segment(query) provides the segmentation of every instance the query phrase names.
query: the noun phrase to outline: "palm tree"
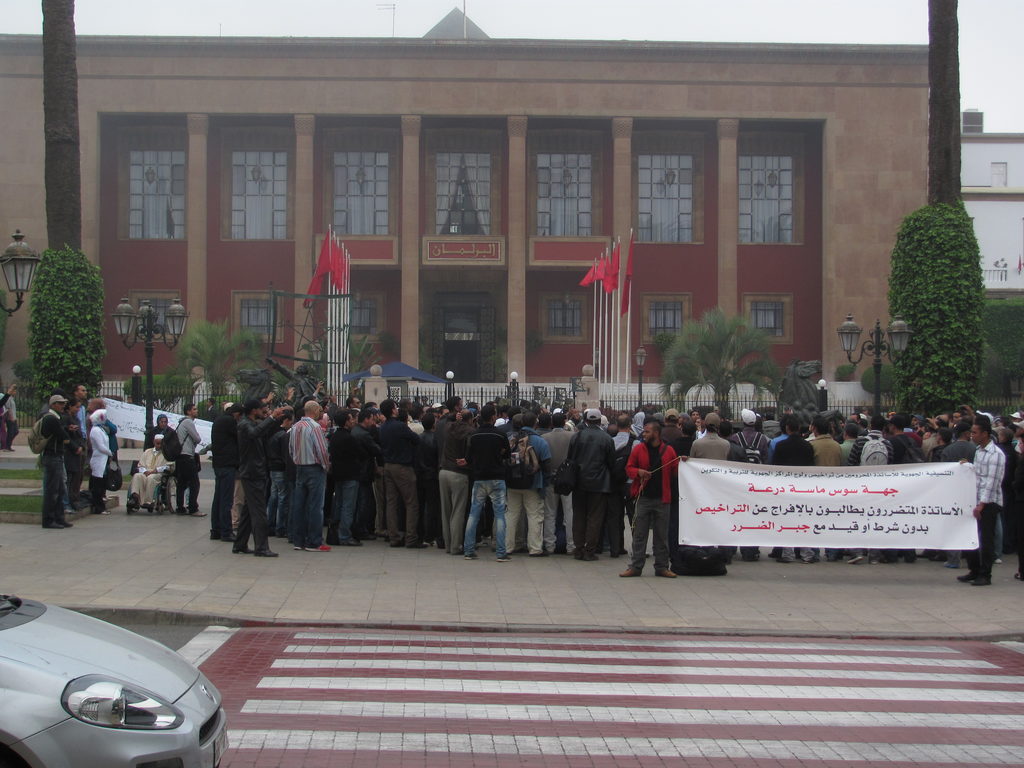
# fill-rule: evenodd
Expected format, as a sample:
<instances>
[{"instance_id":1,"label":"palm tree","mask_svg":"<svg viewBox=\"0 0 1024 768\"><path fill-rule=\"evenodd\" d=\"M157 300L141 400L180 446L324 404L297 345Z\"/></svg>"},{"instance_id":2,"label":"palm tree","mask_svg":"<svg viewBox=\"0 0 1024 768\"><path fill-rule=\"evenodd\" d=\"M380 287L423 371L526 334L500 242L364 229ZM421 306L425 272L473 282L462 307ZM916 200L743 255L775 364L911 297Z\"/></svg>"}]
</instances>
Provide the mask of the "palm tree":
<instances>
[{"instance_id":1,"label":"palm tree","mask_svg":"<svg viewBox=\"0 0 1024 768\"><path fill-rule=\"evenodd\" d=\"M227 320L217 323L201 321L191 324L175 351L175 369L184 374L195 384L203 380L209 385L211 397L223 396L235 379L238 369L262 367L263 342L258 335L246 328L229 335Z\"/></svg>"},{"instance_id":2,"label":"palm tree","mask_svg":"<svg viewBox=\"0 0 1024 768\"><path fill-rule=\"evenodd\" d=\"M709 387L713 390L715 403L723 417L730 417L729 394L737 385L747 383L759 388L774 389L778 380L778 369L772 358L767 334L763 330L755 328L742 316L726 317L720 308L710 309L699 321L690 321L686 323L669 349L665 358L662 380L663 391L670 396L675 389L683 396L693 387Z\"/></svg>"},{"instance_id":3,"label":"palm tree","mask_svg":"<svg viewBox=\"0 0 1024 768\"><path fill-rule=\"evenodd\" d=\"M75 250L81 249L81 197L76 40L74 17L74 0L43 0L43 95L45 154L44 170L46 197L47 235L49 247L58 250L66 245Z\"/></svg>"},{"instance_id":4,"label":"palm tree","mask_svg":"<svg viewBox=\"0 0 1024 768\"><path fill-rule=\"evenodd\" d=\"M928 203L954 203L961 199L961 179L960 92L958 42L958 0L929 0L929 82Z\"/></svg>"}]
</instances>

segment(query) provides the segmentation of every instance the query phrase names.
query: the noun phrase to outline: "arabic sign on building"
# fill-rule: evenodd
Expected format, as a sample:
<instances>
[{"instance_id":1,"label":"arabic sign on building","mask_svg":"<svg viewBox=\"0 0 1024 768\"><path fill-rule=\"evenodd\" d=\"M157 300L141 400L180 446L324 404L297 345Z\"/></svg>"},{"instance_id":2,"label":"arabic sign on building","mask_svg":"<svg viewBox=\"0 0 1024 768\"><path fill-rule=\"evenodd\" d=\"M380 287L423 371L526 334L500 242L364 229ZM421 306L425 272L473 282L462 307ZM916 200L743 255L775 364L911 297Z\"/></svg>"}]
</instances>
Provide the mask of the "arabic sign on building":
<instances>
[{"instance_id":1,"label":"arabic sign on building","mask_svg":"<svg viewBox=\"0 0 1024 768\"><path fill-rule=\"evenodd\" d=\"M774 467L723 461L691 460L679 463L679 489L680 543L693 545L778 546L897 549L972 549L978 547L977 528L973 513L975 502L975 473L972 464L943 463L875 467Z\"/></svg>"},{"instance_id":2,"label":"arabic sign on building","mask_svg":"<svg viewBox=\"0 0 1024 768\"><path fill-rule=\"evenodd\" d=\"M502 238L490 237L471 237L446 236L442 237L423 237L423 263L431 265L443 264L448 265L494 265L499 266L505 264L505 257Z\"/></svg>"}]
</instances>

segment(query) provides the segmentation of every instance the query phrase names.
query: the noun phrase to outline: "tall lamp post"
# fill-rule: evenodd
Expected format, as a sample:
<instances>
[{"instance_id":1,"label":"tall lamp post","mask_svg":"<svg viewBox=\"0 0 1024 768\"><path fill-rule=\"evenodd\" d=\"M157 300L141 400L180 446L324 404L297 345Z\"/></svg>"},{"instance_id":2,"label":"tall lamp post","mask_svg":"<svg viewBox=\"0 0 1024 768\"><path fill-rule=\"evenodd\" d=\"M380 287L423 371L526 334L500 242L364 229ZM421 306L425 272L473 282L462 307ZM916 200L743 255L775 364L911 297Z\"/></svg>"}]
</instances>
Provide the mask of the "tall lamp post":
<instances>
[{"instance_id":1,"label":"tall lamp post","mask_svg":"<svg viewBox=\"0 0 1024 768\"><path fill-rule=\"evenodd\" d=\"M519 375L516 371L512 371L509 375L510 382L508 388L508 397L510 404L517 405L519 402L519 385L518 381Z\"/></svg>"},{"instance_id":2,"label":"tall lamp post","mask_svg":"<svg viewBox=\"0 0 1024 768\"><path fill-rule=\"evenodd\" d=\"M13 242L5 249L0 257L0 265L9 291L15 294L15 305L12 309L0 304L0 308L10 316L14 314L24 303L24 294L30 289L37 268L41 259L28 244L23 242L24 236L18 228L12 235Z\"/></svg>"},{"instance_id":3,"label":"tall lamp post","mask_svg":"<svg viewBox=\"0 0 1024 768\"><path fill-rule=\"evenodd\" d=\"M454 379L455 375L452 370L448 370L445 375L446 380L445 387L445 395L446 403L450 402L454 397Z\"/></svg>"},{"instance_id":4,"label":"tall lamp post","mask_svg":"<svg viewBox=\"0 0 1024 768\"><path fill-rule=\"evenodd\" d=\"M142 398L142 381L141 376L142 368L138 365L134 365L132 369L131 396L133 404L138 405Z\"/></svg>"},{"instance_id":5,"label":"tall lamp post","mask_svg":"<svg viewBox=\"0 0 1024 768\"><path fill-rule=\"evenodd\" d=\"M638 410L643 410L643 373L644 367L647 357L647 352L645 347L641 346L636 349L634 358L638 371Z\"/></svg>"},{"instance_id":6,"label":"tall lamp post","mask_svg":"<svg viewBox=\"0 0 1024 768\"><path fill-rule=\"evenodd\" d=\"M153 366L154 340L161 340L169 349L176 346L184 332L188 314L178 298L167 308L164 323L158 322L158 313L149 300L141 299L138 311L129 303L127 298L123 298L112 315L117 333L126 347L130 348L140 341L144 342L146 383L145 391L146 425L147 432L153 425Z\"/></svg>"},{"instance_id":7,"label":"tall lamp post","mask_svg":"<svg viewBox=\"0 0 1024 768\"><path fill-rule=\"evenodd\" d=\"M852 314L848 314L846 319L837 330L842 347L850 363L856 365L863 359L866 353L873 353L874 383L874 399L873 412L875 416L881 413L881 374L883 355L893 362L907 347L912 332L907 323L897 315L893 317L886 331L883 331L878 318L864 343L860 344L862 329L854 320ZM859 353L854 359L854 354L859 348Z\"/></svg>"},{"instance_id":8,"label":"tall lamp post","mask_svg":"<svg viewBox=\"0 0 1024 768\"><path fill-rule=\"evenodd\" d=\"M822 413L828 410L828 396L827 381L824 379L820 379L817 383L818 388L817 393L818 401L817 406L817 410Z\"/></svg>"}]
</instances>

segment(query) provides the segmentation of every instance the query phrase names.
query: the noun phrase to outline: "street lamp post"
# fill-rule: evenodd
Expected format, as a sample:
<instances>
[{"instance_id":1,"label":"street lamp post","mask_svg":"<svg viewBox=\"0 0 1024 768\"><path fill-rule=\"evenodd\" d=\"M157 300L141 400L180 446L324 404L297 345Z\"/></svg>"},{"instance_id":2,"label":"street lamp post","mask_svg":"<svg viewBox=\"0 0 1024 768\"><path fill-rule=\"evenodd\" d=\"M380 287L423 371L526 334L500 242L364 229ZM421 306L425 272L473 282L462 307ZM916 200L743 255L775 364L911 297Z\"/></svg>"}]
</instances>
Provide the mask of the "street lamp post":
<instances>
[{"instance_id":1,"label":"street lamp post","mask_svg":"<svg viewBox=\"0 0 1024 768\"><path fill-rule=\"evenodd\" d=\"M160 323L156 310L147 299L141 300L138 311L129 303L127 298L123 298L112 315L117 333L126 347L131 348L139 341L144 342L145 356L146 390L145 388L146 426L147 432L153 425L153 366L154 340L160 340L169 348L176 346L184 332L188 314L178 298L166 310L164 323Z\"/></svg>"},{"instance_id":2,"label":"street lamp post","mask_svg":"<svg viewBox=\"0 0 1024 768\"><path fill-rule=\"evenodd\" d=\"M638 371L638 410L643 410L643 371L647 356L647 352L644 346L639 346L635 352L635 361Z\"/></svg>"},{"instance_id":3,"label":"street lamp post","mask_svg":"<svg viewBox=\"0 0 1024 768\"><path fill-rule=\"evenodd\" d=\"M131 400L133 404L138 405L142 398L142 383L141 376L142 368L138 365L134 365L132 369Z\"/></svg>"},{"instance_id":4,"label":"street lamp post","mask_svg":"<svg viewBox=\"0 0 1024 768\"><path fill-rule=\"evenodd\" d=\"M508 388L508 397L510 404L517 405L519 402L519 385L518 381L519 375L515 370L509 373L510 382Z\"/></svg>"},{"instance_id":5,"label":"street lamp post","mask_svg":"<svg viewBox=\"0 0 1024 768\"><path fill-rule=\"evenodd\" d=\"M828 410L828 397L827 382L825 379L821 379L817 382L818 392L818 399L817 408L820 413L822 413Z\"/></svg>"},{"instance_id":6,"label":"street lamp post","mask_svg":"<svg viewBox=\"0 0 1024 768\"><path fill-rule=\"evenodd\" d=\"M0 304L0 308L10 316L14 314L24 303L24 295L31 287L35 273L41 258L23 241L24 237L20 230L16 229L12 236L13 242L5 249L0 257L0 265L9 291L15 294L15 305L12 309Z\"/></svg>"},{"instance_id":7,"label":"street lamp post","mask_svg":"<svg viewBox=\"0 0 1024 768\"><path fill-rule=\"evenodd\" d=\"M852 314L848 314L846 319L837 330L842 347L850 363L856 365L863 359L866 353L873 353L874 383L874 415L881 414L881 374L883 355L893 362L906 348L913 332L905 321L898 315L894 316L889 325L887 331L883 331L878 318L864 343L860 344L862 329L853 319ZM854 354L859 348L859 353L854 360Z\"/></svg>"},{"instance_id":8,"label":"street lamp post","mask_svg":"<svg viewBox=\"0 0 1024 768\"><path fill-rule=\"evenodd\" d=\"M454 397L454 379L455 375L452 370L448 370L445 375L446 380L445 387L445 394L446 404L450 402Z\"/></svg>"}]
</instances>

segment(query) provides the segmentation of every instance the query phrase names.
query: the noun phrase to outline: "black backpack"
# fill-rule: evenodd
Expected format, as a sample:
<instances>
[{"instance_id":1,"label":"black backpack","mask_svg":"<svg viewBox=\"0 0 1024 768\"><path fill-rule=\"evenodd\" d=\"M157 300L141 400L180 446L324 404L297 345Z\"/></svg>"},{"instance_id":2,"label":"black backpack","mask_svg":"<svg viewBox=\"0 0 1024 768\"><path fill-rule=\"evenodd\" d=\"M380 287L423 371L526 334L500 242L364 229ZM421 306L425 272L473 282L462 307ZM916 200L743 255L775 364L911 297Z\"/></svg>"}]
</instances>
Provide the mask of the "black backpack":
<instances>
[{"instance_id":1,"label":"black backpack","mask_svg":"<svg viewBox=\"0 0 1024 768\"><path fill-rule=\"evenodd\" d=\"M612 482L616 485L621 486L627 482L628 478L626 470L629 457L637 440L636 436L631 431L629 437L625 445L616 450L616 455L611 475Z\"/></svg>"},{"instance_id":2,"label":"black backpack","mask_svg":"<svg viewBox=\"0 0 1024 768\"><path fill-rule=\"evenodd\" d=\"M540 462L535 449L530 443L530 434L523 432L512 432L509 437L511 451L506 466L506 486L515 489L528 489L533 488L535 477L540 468Z\"/></svg>"},{"instance_id":3,"label":"black backpack","mask_svg":"<svg viewBox=\"0 0 1024 768\"><path fill-rule=\"evenodd\" d=\"M761 433L755 433L755 438L751 445L747 444L742 431L736 433L739 444L744 450L746 461L750 463L760 464L763 463L761 454L759 450L760 441L765 439Z\"/></svg>"},{"instance_id":4,"label":"black backpack","mask_svg":"<svg viewBox=\"0 0 1024 768\"><path fill-rule=\"evenodd\" d=\"M177 434L176 430L168 428L164 433L162 452L165 458L170 462L174 462L181 456L182 450L182 444Z\"/></svg>"}]
</instances>

